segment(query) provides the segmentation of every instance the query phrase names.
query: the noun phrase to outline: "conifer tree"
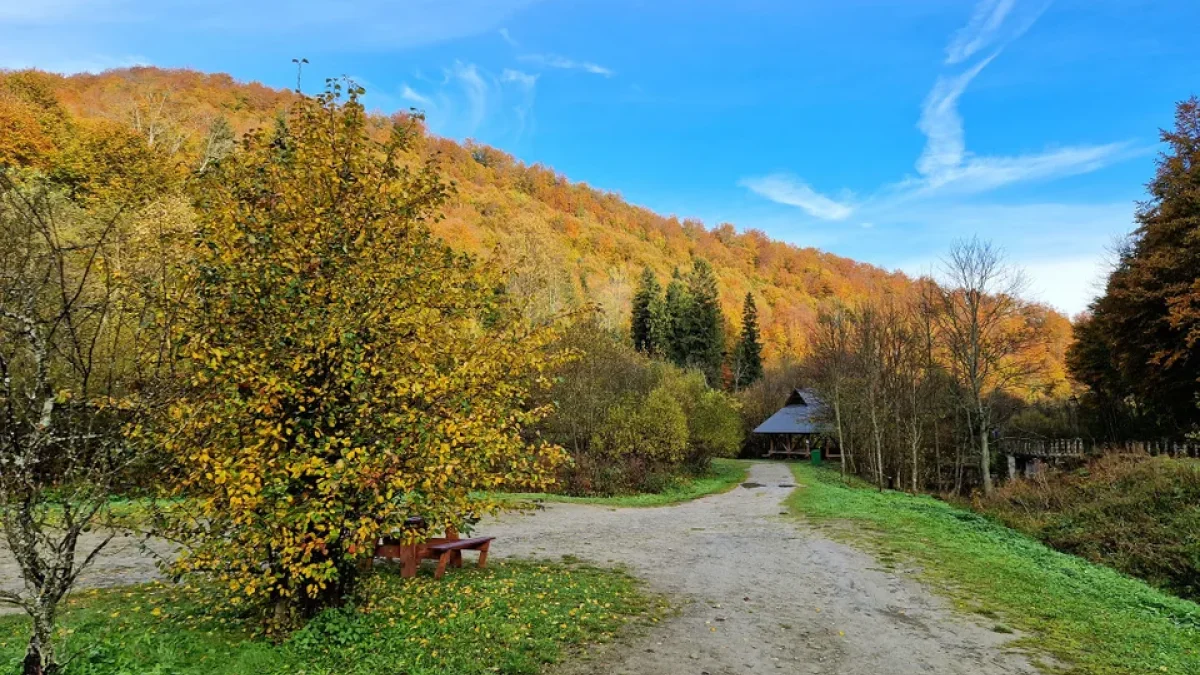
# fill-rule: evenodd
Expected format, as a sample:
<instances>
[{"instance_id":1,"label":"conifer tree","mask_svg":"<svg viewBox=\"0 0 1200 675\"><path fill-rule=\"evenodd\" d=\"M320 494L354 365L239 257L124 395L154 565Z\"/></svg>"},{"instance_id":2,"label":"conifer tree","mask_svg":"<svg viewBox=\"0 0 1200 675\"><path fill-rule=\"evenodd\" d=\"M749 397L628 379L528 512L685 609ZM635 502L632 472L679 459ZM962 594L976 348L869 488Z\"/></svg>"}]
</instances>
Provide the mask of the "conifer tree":
<instances>
[{"instance_id":1,"label":"conifer tree","mask_svg":"<svg viewBox=\"0 0 1200 675\"><path fill-rule=\"evenodd\" d=\"M1085 342L1071 351L1074 374L1102 395L1116 380L1122 389L1109 398L1120 401L1132 395L1140 408L1150 415L1159 434L1177 435L1200 428L1200 413L1195 406L1200 397L1200 219L1200 99L1194 97L1178 105L1175 129L1161 133L1168 150L1158 160L1156 175L1147 187L1152 199L1141 206L1136 217L1139 225L1108 281L1105 294L1092 305L1091 347Z\"/></svg>"},{"instance_id":2,"label":"conifer tree","mask_svg":"<svg viewBox=\"0 0 1200 675\"><path fill-rule=\"evenodd\" d=\"M631 335L634 347L639 351L648 354L657 352L654 342L652 309L660 300L662 293L661 285L648 265L643 271L638 288L632 302Z\"/></svg>"},{"instance_id":3,"label":"conifer tree","mask_svg":"<svg viewBox=\"0 0 1200 675\"><path fill-rule=\"evenodd\" d=\"M687 327L691 304L688 289L679 270L674 269L671 281L666 289L661 315L659 319L662 351L663 356L677 365L686 366L688 361Z\"/></svg>"},{"instance_id":4,"label":"conifer tree","mask_svg":"<svg viewBox=\"0 0 1200 675\"><path fill-rule=\"evenodd\" d=\"M719 386L721 379L721 370L724 357L724 342L723 319L719 303L719 295L716 277L712 267L706 260L696 258L687 280L689 301L685 316L683 342L686 365L700 369L705 375L710 386Z\"/></svg>"},{"instance_id":5,"label":"conifer tree","mask_svg":"<svg viewBox=\"0 0 1200 675\"><path fill-rule=\"evenodd\" d=\"M734 378L736 387L741 388L745 387L762 377L763 369L756 304L751 293L747 293L744 303L742 330L734 355Z\"/></svg>"}]
</instances>

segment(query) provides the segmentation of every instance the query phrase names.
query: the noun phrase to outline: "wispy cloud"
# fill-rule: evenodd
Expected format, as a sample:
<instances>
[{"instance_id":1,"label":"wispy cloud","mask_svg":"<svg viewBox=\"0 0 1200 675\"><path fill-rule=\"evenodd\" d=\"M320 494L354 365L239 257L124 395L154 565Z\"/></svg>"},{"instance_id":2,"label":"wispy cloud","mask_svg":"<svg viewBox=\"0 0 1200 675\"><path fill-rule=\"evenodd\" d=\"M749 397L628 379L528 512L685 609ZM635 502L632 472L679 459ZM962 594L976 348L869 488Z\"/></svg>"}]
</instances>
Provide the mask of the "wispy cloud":
<instances>
[{"instance_id":1,"label":"wispy cloud","mask_svg":"<svg viewBox=\"0 0 1200 675\"><path fill-rule=\"evenodd\" d=\"M1032 296L1069 313L1083 310L1096 291L1095 280L1103 277L1105 250L1113 235L1128 230L1132 208L1127 202L1092 204L1038 203L984 203L966 198L1017 183L1049 180L1091 172L1151 150L1126 142L1066 145L1019 155L976 155L970 149L959 104L971 85L1017 37L1025 33L1048 4L1046 0L980 0L968 24L948 41L945 67L924 100L917 125L926 142L915 163L916 175L881 187L868 196L834 198L818 192L798 178L786 173L743 179L738 184L769 200L801 209L817 219L803 230L806 241L825 238L828 246L918 274L930 271L934 256L909 260L896 259L905 252L941 249L949 239L975 233L987 237L1009 250L1015 262L1027 268L1033 281ZM903 231L907 246L897 247L894 237L861 237L861 229L848 229L844 223L822 225L821 221L843 221L852 216L864 228L879 232Z\"/></svg>"},{"instance_id":2,"label":"wispy cloud","mask_svg":"<svg viewBox=\"0 0 1200 675\"><path fill-rule=\"evenodd\" d=\"M964 61L991 44L1003 26L1006 18L1016 5L1016 0L982 0L975 8L967 25L960 29L946 49L946 65L953 65Z\"/></svg>"},{"instance_id":3,"label":"wispy cloud","mask_svg":"<svg viewBox=\"0 0 1200 675\"><path fill-rule=\"evenodd\" d=\"M502 141L517 145L531 133L538 75L509 68L497 75L471 62L456 61L450 66L443 69L439 78L416 77L417 84L402 83L398 96L399 100L424 110L431 129L436 133L457 138L475 137L480 134L492 142Z\"/></svg>"},{"instance_id":4,"label":"wispy cloud","mask_svg":"<svg viewBox=\"0 0 1200 675\"><path fill-rule=\"evenodd\" d=\"M917 170L922 176L933 177L961 165L966 154L965 137L963 122L958 110L958 101L970 83L991 61L994 56L981 61L973 67L957 76L940 76L926 98L918 126L927 139L927 143L917 163Z\"/></svg>"},{"instance_id":5,"label":"wispy cloud","mask_svg":"<svg viewBox=\"0 0 1200 675\"><path fill-rule=\"evenodd\" d=\"M1053 179L1093 172L1121 160L1149 152L1150 148L1142 149L1127 142L1067 147L1038 153L1007 157L984 157L972 158L959 165L946 168L931 176L919 189L919 193L940 192L952 192L958 194L972 194L984 192L1015 183Z\"/></svg>"},{"instance_id":6,"label":"wispy cloud","mask_svg":"<svg viewBox=\"0 0 1200 675\"><path fill-rule=\"evenodd\" d=\"M457 82L468 102L468 116L470 133L475 133L481 126L488 112L488 86L476 65L456 61L449 73L453 80Z\"/></svg>"},{"instance_id":7,"label":"wispy cloud","mask_svg":"<svg viewBox=\"0 0 1200 675\"><path fill-rule=\"evenodd\" d=\"M499 34L506 43L512 47L516 48L520 48L520 43L512 37L509 31L506 27L501 27L498 31Z\"/></svg>"},{"instance_id":8,"label":"wispy cloud","mask_svg":"<svg viewBox=\"0 0 1200 675\"><path fill-rule=\"evenodd\" d=\"M506 82L514 82L526 87L531 88L535 86L539 75L526 73L512 69L503 69L501 76L501 81Z\"/></svg>"},{"instance_id":9,"label":"wispy cloud","mask_svg":"<svg viewBox=\"0 0 1200 675\"><path fill-rule=\"evenodd\" d=\"M777 203L797 207L815 217L825 220L844 220L854 212L854 208L851 204L835 200L819 193L806 183L788 174L772 174L768 176L745 178L738 183L757 194Z\"/></svg>"},{"instance_id":10,"label":"wispy cloud","mask_svg":"<svg viewBox=\"0 0 1200 675\"><path fill-rule=\"evenodd\" d=\"M401 90L400 98L424 107L428 107L433 105L432 99L412 89L408 84L403 84Z\"/></svg>"},{"instance_id":11,"label":"wispy cloud","mask_svg":"<svg viewBox=\"0 0 1200 675\"><path fill-rule=\"evenodd\" d=\"M968 193L982 192L1015 183L1074 175L1094 171L1132 154L1128 143L1114 143L1076 146L1017 156L1003 157L979 157L968 153L963 120L958 109L959 100L976 77L997 58L1007 45L1025 33L1049 5L1045 0L1023 12L1017 12L1017 0L981 0L967 25L958 32L947 48L947 64L953 65L968 59L984 48L992 48L991 53L964 70L939 76L924 103L918 127L928 140L916 166L920 180L902 182L901 186L922 194L946 188Z\"/></svg>"},{"instance_id":12,"label":"wispy cloud","mask_svg":"<svg viewBox=\"0 0 1200 675\"><path fill-rule=\"evenodd\" d=\"M604 66L595 63L584 61L579 61L555 54L526 54L518 57L521 61L535 65L558 69L577 70L606 77L611 77L615 75L614 71Z\"/></svg>"},{"instance_id":13,"label":"wispy cloud","mask_svg":"<svg viewBox=\"0 0 1200 675\"><path fill-rule=\"evenodd\" d=\"M1042 0L1030 11L1017 5L1017 0L981 0L967 25L957 33L947 47L947 63L956 64L987 48L991 51L969 64L939 75L925 99L917 126L927 141L915 165L917 175L884 187L855 206L825 197L795 178L778 174L761 178L744 179L740 184L773 201L798 207L816 217L828 220L843 219L855 210L885 210L920 199L982 193L1015 183L1047 180L1095 171L1111 164L1148 151L1126 142L1075 145L1015 156L978 156L969 151L959 102L971 84L1001 53L1009 43L1027 31L1034 20L1044 12L1048 2Z\"/></svg>"}]
</instances>

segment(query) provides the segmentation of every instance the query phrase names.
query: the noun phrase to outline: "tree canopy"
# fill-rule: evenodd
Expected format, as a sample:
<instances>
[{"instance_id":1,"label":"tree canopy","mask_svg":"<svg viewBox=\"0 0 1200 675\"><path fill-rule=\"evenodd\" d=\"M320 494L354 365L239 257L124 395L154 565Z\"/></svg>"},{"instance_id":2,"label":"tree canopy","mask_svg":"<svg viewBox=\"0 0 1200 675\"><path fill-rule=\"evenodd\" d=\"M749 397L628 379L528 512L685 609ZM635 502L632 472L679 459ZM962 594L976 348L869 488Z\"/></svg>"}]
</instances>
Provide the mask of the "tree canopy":
<instances>
[{"instance_id":1,"label":"tree canopy","mask_svg":"<svg viewBox=\"0 0 1200 675\"><path fill-rule=\"evenodd\" d=\"M1177 435L1200 427L1200 357L1197 349L1200 344L1200 100L1194 97L1178 105L1174 129L1162 131L1161 137L1168 150L1158 158L1156 174L1147 187L1152 199L1140 206L1136 216L1138 226L1121 253L1103 294L1092 305L1068 357L1073 375L1089 387L1099 406L1110 411L1120 409L1127 419L1139 418L1137 432Z\"/></svg>"}]
</instances>

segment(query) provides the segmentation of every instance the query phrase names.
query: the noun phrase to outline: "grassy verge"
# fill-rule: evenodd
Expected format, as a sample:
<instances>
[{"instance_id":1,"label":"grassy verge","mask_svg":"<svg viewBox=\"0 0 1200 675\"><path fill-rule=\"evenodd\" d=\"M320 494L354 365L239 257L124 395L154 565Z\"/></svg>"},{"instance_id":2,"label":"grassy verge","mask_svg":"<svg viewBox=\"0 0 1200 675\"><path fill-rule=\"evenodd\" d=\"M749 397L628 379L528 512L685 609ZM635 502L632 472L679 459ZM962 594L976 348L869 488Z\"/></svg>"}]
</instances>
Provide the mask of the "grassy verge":
<instances>
[{"instance_id":1,"label":"grassy verge","mask_svg":"<svg viewBox=\"0 0 1200 675\"><path fill-rule=\"evenodd\" d=\"M607 497L576 497L547 493L500 493L499 497L516 501L540 501L603 505L615 507L658 507L688 501L702 497L727 491L746 479L748 463L742 460L726 459L713 459L709 475L690 479L661 492Z\"/></svg>"},{"instance_id":2,"label":"grassy verge","mask_svg":"<svg viewBox=\"0 0 1200 675\"><path fill-rule=\"evenodd\" d=\"M1069 672L1102 674L1131 673L1200 673L1200 606L1162 592L1118 572L1050 549L1026 536L979 515L930 498L843 485L837 473L795 463L793 470L800 486L788 500L791 511L815 522L852 523L855 528L830 528L834 535L855 540L873 549L885 562L898 556L922 565L922 578L951 597L959 608L997 619L1027 634L1018 642L1051 653Z\"/></svg>"},{"instance_id":3,"label":"grassy verge","mask_svg":"<svg viewBox=\"0 0 1200 675\"><path fill-rule=\"evenodd\" d=\"M511 675L539 673L544 664L559 661L573 646L606 641L630 622L659 611L657 603L640 591L635 580L622 573L575 565L500 562L485 570L457 569L438 582L426 575L408 581L389 571L371 577L356 608L324 613L280 645L252 635L244 624L231 615L214 610L203 589L157 584L86 592L73 598L64 619L64 645L75 654L66 675L245 675L378 675L397 673L409 675L505 673ZM22 617L0 616L0 670L18 673L27 628Z\"/></svg>"}]
</instances>

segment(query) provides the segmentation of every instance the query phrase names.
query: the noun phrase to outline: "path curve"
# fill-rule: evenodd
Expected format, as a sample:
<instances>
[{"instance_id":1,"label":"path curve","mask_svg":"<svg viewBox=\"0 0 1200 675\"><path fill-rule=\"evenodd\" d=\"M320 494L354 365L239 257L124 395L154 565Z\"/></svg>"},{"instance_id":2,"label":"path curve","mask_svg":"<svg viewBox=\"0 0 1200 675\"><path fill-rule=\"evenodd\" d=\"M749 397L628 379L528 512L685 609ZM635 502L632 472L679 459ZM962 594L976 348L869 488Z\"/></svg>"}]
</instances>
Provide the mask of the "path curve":
<instances>
[{"instance_id":1,"label":"path curve","mask_svg":"<svg viewBox=\"0 0 1200 675\"><path fill-rule=\"evenodd\" d=\"M783 501L793 489L793 476L784 464L754 463L747 482L760 484L670 507L629 509L556 503L530 515L510 514L480 524L479 533L496 536L492 555L545 560L568 554L599 565L622 564L654 589L684 602L680 614L614 647L600 649L590 660L570 662L557 671L563 675L740 675L748 673L825 673L842 675L983 674L1037 673L1024 657L1003 645L1012 638L950 611L946 603L915 582L882 569L869 555L826 538L784 513Z\"/></svg>"},{"instance_id":2,"label":"path curve","mask_svg":"<svg viewBox=\"0 0 1200 675\"><path fill-rule=\"evenodd\" d=\"M650 629L563 665L555 675L741 675L752 673L867 675L988 675L1037 673L1021 655L1003 647L1012 638L950 611L945 603L915 582L885 570L869 555L828 539L782 512L793 478L785 464L754 463L747 480L762 487L737 487L729 492L670 507L617 509L601 506L554 504L532 514L510 514L480 524L479 533L497 536L491 555L545 560L571 555L604 567L620 563L656 591L670 595L682 611ZM119 537L81 579L81 587L110 586L141 582L158 576L154 561L133 537ZM19 574L7 551L0 551L0 588L19 588ZM160 554L170 555L170 546L152 541ZM0 613L17 610L0 606Z\"/></svg>"}]
</instances>

